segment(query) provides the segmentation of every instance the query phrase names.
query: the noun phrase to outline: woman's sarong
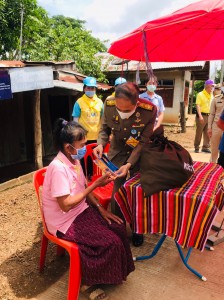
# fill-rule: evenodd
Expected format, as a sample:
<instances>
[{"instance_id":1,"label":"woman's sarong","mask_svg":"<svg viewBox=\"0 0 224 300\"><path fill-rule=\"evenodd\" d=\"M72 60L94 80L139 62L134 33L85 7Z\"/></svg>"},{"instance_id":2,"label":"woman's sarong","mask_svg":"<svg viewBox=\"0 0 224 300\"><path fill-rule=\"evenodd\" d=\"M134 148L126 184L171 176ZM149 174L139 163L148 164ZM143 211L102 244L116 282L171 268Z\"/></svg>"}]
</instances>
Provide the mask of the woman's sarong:
<instances>
[{"instance_id":1,"label":"woman's sarong","mask_svg":"<svg viewBox=\"0 0 224 300\"><path fill-rule=\"evenodd\" d=\"M128 274L135 269L129 243L128 237L127 237L125 224L118 224L113 221L111 225L105 220L95 208L89 207L75 219L65 234L58 232L57 237L74 242L78 244L81 261L82 277L83 284L89 285L102 284L120 284L127 278Z\"/></svg>"}]
</instances>

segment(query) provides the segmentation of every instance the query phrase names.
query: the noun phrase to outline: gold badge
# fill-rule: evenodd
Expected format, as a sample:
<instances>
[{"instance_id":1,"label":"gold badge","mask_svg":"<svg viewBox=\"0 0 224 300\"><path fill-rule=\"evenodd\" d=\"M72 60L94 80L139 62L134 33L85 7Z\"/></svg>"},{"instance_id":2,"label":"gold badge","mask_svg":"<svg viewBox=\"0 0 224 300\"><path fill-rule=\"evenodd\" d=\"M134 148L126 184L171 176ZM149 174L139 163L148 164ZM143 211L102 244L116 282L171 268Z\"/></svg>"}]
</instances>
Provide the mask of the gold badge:
<instances>
[{"instance_id":1,"label":"gold badge","mask_svg":"<svg viewBox=\"0 0 224 300\"><path fill-rule=\"evenodd\" d=\"M139 103L139 105L138 106L142 108L147 110L151 110L152 111L153 110L153 106L149 104L145 103Z\"/></svg>"},{"instance_id":2,"label":"gold badge","mask_svg":"<svg viewBox=\"0 0 224 300\"><path fill-rule=\"evenodd\" d=\"M141 122L141 121L142 120L137 118L134 122L138 123Z\"/></svg>"},{"instance_id":3,"label":"gold badge","mask_svg":"<svg viewBox=\"0 0 224 300\"><path fill-rule=\"evenodd\" d=\"M106 101L107 106L115 106L115 100L107 100L107 103Z\"/></svg>"},{"instance_id":4,"label":"gold badge","mask_svg":"<svg viewBox=\"0 0 224 300\"><path fill-rule=\"evenodd\" d=\"M126 144L133 148L134 148L138 145L139 141L133 137L131 135L126 142Z\"/></svg>"},{"instance_id":5,"label":"gold badge","mask_svg":"<svg viewBox=\"0 0 224 300\"><path fill-rule=\"evenodd\" d=\"M137 127L145 127L145 124L133 124L132 127L136 128Z\"/></svg>"}]
</instances>

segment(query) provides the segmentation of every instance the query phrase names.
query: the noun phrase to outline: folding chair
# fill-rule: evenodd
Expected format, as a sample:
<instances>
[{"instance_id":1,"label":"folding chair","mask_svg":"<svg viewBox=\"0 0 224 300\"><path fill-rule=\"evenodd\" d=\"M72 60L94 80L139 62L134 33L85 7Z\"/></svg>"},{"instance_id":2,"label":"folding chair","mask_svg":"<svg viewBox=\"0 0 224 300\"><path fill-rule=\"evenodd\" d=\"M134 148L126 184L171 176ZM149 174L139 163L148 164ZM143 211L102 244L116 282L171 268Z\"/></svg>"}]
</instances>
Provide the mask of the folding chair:
<instances>
[{"instance_id":1,"label":"folding chair","mask_svg":"<svg viewBox=\"0 0 224 300\"><path fill-rule=\"evenodd\" d=\"M57 244L57 255L62 256L66 249L70 256L70 269L69 274L68 289L67 300L77 300L79 295L79 291L81 279L81 269L80 258L79 254L78 247L74 242L70 242L56 237L49 233L47 229L43 213L42 206L42 202L39 191L40 187L42 187L44 180L45 174L47 167L40 169L35 172L33 178L33 182L37 197L42 219L43 228L43 232L41 246L40 262L39 263L40 272L43 271L47 249L48 243L49 240L56 244Z\"/></svg>"},{"instance_id":2,"label":"folding chair","mask_svg":"<svg viewBox=\"0 0 224 300\"><path fill-rule=\"evenodd\" d=\"M95 158L93 154L93 149L98 145L95 143L90 144L86 145L87 151L85 157L84 156L85 173L88 174L88 167L89 159L87 158L91 158L91 162L93 165L93 176L91 177L91 181L88 182L88 185L91 185L95 180L101 176L102 176L102 172L93 161ZM111 200L114 183L110 181L110 183L103 187L97 187L93 192L94 196L98 199L105 209L107 209L109 204ZM104 149L104 153L108 153L110 144L108 143Z\"/></svg>"}]
</instances>

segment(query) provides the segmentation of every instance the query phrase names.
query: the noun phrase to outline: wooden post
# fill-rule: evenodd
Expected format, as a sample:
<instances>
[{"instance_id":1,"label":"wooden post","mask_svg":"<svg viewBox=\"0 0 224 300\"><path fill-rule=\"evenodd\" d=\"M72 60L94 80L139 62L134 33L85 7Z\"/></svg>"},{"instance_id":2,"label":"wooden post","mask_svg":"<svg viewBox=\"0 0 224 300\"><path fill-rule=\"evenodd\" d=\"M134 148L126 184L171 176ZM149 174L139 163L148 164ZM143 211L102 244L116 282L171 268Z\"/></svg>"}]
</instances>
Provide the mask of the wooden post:
<instances>
[{"instance_id":1,"label":"wooden post","mask_svg":"<svg viewBox=\"0 0 224 300\"><path fill-rule=\"evenodd\" d=\"M193 103L194 89L195 78L193 76L192 83L191 96L190 101L189 114L192 114L193 110Z\"/></svg>"},{"instance_id":2,"label":"wooden post","mask_svg":"<svg viewBox=\"0 0 224 300\"><path fill-rule=\"evenodd\" d=\"M42 154L42 135L41 124L40 105L40 90L35 90L34 93L34 140L35 158L35 165L37 169L39 169L43 167Z\"/></svg>"},{"instance_id":3,"label":"wooden post","mask_svg":"<svg viewBox=\"0 0 224 300\"><path fill-rule=\"evenodd\" d=\"M186 126L185 111L185 104L184 102L180 102L180 120L181 128L181 132L184 133L186 132Z\"/></svg>"},{"instance_id":4,"label":"wooden post","mask_svg":"<svg viewBox=\"0 0 224 300\"><path fill-rule=\"evenodd\" d=\"M185 72L182 72L181 84L182 88L182 99L180 101L180 118L181 132L184 133L186 132L186 127L185 110L185 105L184 101L185 89Z\"/></svg>"}]
</instances>

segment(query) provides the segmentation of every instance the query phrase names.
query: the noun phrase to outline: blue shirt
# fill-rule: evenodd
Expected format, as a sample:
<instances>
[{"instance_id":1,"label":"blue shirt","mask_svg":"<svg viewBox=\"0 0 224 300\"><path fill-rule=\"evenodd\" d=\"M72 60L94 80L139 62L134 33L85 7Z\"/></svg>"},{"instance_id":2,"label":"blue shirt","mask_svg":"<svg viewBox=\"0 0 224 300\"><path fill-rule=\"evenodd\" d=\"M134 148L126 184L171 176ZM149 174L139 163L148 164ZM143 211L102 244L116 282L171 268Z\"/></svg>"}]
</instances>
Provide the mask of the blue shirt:
<instances>
[{"instance_id":1,"label":"blue shirt","mask_svg":"<svg viewBox=\"0 0 224 300\"><path fill-rule=\"evenodd\" d=\"M223 133L220 143L219 148L220 152L224 153L224 135Z\"/></svg>"},{"instance_id":2,"label":"blue shirt","mask_svg":"<svg viewBox=\"0 0 224 300\"><path fill-rule=\"evenodd\" d=\"M220 152L224 153L224 135L223 133L222 138L220 142L219 148ZM224 121L224 109L220 116L220 119Z\"/></svg>"},{"instance_id":3,"label":"blue shirt","mask_svg":"<svg viewBox=\"0 0 224 300\"><path fill-rule=\"evenodd\" d=\"M224 110L223 110L220 116L220 118L223 122L224 120Z\"/></svg>"},{"instance_id":4,"label":"blue shirt","mask_svg":"<svg viewBox=\"0 0 224 300\"><path fill-rule=\"evenodd\" d=\"M160 113L165 111L165 109L162 97L159 95L155 93L154 94L152 98L149 96L147 92L145 92L139 95L139 97L143 99L145 99L151 102L155 105L157 106L157 118Z\"/></svg>"}]
</instances>

